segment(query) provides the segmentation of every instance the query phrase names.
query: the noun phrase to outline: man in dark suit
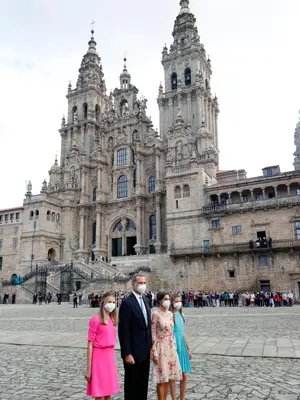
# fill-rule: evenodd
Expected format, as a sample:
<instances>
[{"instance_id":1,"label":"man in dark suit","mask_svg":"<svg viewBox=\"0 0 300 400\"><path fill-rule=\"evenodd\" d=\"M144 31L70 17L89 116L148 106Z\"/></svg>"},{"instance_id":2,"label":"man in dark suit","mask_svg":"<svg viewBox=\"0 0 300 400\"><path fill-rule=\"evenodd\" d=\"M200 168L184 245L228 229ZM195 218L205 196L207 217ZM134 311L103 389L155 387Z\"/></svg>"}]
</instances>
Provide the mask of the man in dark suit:
<instances>
[{"instance_id":1,"label":"man in dark suit","mask_svg":"<svg viewBox=\"0 0 300 400\"><path fill-rule=\"evenodd\" d=\"M125 377L125 400L147 400L150 363L150 351L152 343L151 330L151 318L148 300L144 295L146 288L146 278L141 274L137 274L132 281L133 287L133 291L127 298L123 300L119 312L119 323L118 330L121 349L121 355L124 361Z\"/></svg>"}]
</instances>

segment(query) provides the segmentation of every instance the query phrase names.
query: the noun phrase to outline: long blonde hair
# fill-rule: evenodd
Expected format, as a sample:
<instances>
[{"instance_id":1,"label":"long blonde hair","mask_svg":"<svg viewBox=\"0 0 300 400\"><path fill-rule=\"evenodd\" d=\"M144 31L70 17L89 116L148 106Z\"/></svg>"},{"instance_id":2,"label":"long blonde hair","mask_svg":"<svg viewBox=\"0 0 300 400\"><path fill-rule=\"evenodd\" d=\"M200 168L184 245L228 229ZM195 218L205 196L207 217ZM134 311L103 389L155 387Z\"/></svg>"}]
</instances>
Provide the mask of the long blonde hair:
<instances>
[{"instance_id":1,"label":"long blonde hair","mask_svg":"<svg viewBox=\"0 0 300 400\"><path fill-rule=\"evenodd\" d=\"M104 308L104 306L108 297L112 297L116 298L115 294L112 292L106 292L102 297L100 303L100 320L101 324L105 324L106 325L108 324L106 312ZM118 324L118 317L116 307L109 315L112 321L115 326Z\"/></svg>"}]
</instances>

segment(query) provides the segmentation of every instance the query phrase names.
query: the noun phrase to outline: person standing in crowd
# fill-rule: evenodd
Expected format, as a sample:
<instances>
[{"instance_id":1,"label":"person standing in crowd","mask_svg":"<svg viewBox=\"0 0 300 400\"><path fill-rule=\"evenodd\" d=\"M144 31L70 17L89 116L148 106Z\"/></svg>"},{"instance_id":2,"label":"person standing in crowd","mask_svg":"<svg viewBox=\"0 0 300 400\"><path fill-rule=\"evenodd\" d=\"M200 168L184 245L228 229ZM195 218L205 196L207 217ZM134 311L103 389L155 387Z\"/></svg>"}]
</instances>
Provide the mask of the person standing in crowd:
<instances>
[{"instance_id":1,"label":"person standing in crowd","mask_svg":"<svg viewBox=\"0 0 300 400\"><path fill-rule=\"evenodd\" d=\"M174 333L176 341L177 351L179 359L182 372L182 379L180 382L180 400L185 400L185 398L187 387L187 374L191 372L190 358L192 358L192 354L185 333L184 329L185 323L185 319L182 313L182 299L180 295L176 295L172 298L171 309L172 314L173 312L174 324ZM176 400L176 383L173 379L171 382L171 394L172 400Z\"/></svg>"},{"instance_id":2,"label":"person standing in crowd","mask_svg":"<svg viewBox=\"0 0 300 400\"><path fill-rule=\"evenodd\" d=\"M138 274L132 279L133 291L128 297L123 299L119 312L119 326L118 330L121 349L121 355L124 361L125 377L125 383L124 387L125 395L125 400L146 400L148 395L148 388L150 365L150 351L152 342L151 333L151 323L150 310L148 300L144 294L146 291L146 279L142 274Z\"/></svg>"},{"instance_id":3,"label":"person standing in crowd","mask_svg":"<svg viewBox=\"0 0 300 400\"><path fill-rule=\"evenodd\" d=\"M86 395L93 397L97 400L110 400L112 395L118 393L120 389L116 364L115 354L116 336L116 328L118 321L116 309L116 303L115 294L108 292L103 295L100 304L100 313L92 318L89 323L87 354L87 370L85 378L88 381Z\"/></svg>"},{"instance_id":4,"label":"person standing in crowd","mask_svg":"<svg viewBox=\"0 0 300 400\"><path fill-rule=\"evenodd\" d=\"M12 304L15 304L16 302L16 295L15 291L12 295Z\"/></svg>"},{"instance_id":5,"label":"person standing in crowd","mask_svg":"<svg viewBox=\"0 0 300 400\"><path fill-rule=\"evenodd\" d=\"M151 351L151 355L154 365L154 370L153 368L155 382L157 385L157 396L158 400L166 400L168 395L169 385L176 385L176 381L181 380L182 376L179 359L176 349L176 345L173 331L174 329L174 323L173 314L169 310L171 303L169 293L161 291L157 295L157 301L159 305L159 309L153 312L152 317L152 335L153 343Z\"/></svg>"},{"instance_id":6,"label":"person standing in crowd","mask_svg":"<svg viewBox=\"0 0 300 400\"><path fill-rule=\"evenodd\" d=\"M78 297L76 291L73 295L73 308L78 308Z\"/></svg>"}]
</instances>

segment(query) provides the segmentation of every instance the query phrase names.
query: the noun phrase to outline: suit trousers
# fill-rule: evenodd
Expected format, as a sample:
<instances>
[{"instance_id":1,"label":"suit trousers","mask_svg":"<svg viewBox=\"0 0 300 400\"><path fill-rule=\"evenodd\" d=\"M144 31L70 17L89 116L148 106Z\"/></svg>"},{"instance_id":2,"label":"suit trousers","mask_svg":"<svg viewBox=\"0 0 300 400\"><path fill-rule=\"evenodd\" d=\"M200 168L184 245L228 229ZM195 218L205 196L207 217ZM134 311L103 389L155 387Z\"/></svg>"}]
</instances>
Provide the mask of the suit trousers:
<instances>
[{"instance_id":1,"label":"suit trousers","mask_svg":"<svg viewBox=\"0 0 300 400\"><path fill-rule=\"evenodd\" d=\"M148 393L148 389L150 366L150 358L149 358L141 363L131 365L127 364L124 360L125 378L125 383L124 388L125 400L147 400Z\"/></svg>"}]
</instances>

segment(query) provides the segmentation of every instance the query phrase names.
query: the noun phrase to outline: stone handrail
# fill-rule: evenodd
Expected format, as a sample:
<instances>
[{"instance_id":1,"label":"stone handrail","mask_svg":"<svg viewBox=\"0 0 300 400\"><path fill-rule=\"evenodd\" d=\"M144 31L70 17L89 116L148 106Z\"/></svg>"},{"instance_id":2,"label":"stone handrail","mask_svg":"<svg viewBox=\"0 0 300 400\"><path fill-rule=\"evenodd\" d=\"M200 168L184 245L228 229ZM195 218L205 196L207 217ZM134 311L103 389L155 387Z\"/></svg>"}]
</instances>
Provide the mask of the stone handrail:
<instances>
[{"instance_id":1,"label":"stone handrail","mask_svg":"<svg viewBox=\"0 0 300 400\"><path fill-rule=\"evenodd\" d=\"M291 240L289 239L285 240L272 240L272 247L257 247L254 241L254 247L250 248L249 242L231 244L215 245L211 244L210 247L196 246L192 246L188 247L180 248L171 247L169 252L170 256L183 255L191 255L202 254L204 255L228 253L241 252L249 251L250 252L260 252L275 249L300 247L300 240Z\"/></svg>"},{"instance_id":2,"label":"stone handrail","mask_svg":"<svg viewBox=\"0 0 300 400\"><path fill-rule=\"evenodd\" d=\"M300 196L290 196L290 198L286 197L281 199L280 198L260 200L256 200L245 202L212 205L212 204L204 206L202 209L203 214L209 214L220 213L228 211L228 212L241 211L250 211L254 209L263 209L267 207L275 208L278 207L284 207L294 205L300 205Z\"/></svg>"}]
</instances>

